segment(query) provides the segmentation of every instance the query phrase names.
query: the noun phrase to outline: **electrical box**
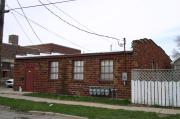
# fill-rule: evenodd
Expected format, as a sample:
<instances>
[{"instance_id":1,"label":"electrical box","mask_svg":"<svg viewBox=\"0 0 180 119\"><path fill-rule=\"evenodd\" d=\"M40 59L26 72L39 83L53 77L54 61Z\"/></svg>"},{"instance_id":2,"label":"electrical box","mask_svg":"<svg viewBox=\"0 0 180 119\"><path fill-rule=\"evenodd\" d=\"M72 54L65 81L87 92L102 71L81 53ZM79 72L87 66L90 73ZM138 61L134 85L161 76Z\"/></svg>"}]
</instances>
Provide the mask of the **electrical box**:
<instances>
[{"instance_id":1,"label":"electrical box","mask_svg":"<svg viewBox=\"0 0 180 119\"><path fill-rule=\"evenodd\" d=\"M122 75L122 79L123 81L127 81L128 77L127 76L127 72L123 72Z\"/></svg>"}]
</instances>

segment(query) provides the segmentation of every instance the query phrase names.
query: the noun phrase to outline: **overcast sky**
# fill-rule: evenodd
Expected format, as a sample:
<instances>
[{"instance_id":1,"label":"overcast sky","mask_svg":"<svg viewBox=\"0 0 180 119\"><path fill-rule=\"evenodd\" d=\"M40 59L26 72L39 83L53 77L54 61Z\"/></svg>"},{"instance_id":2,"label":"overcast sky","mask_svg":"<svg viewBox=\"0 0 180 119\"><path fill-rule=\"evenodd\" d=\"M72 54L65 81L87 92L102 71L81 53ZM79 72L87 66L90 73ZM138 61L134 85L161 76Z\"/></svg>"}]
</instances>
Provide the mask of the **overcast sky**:
<instances>
[{"instance_id":1,"label":"overcast sky","mask_svg":"<svg viewBox=\"0 0 180 119\"><path fill-rule=\"evenodd\" d=\"M64 19L70 23L82 29L118 38L123 40L124 36L127 40L127 49L131 50L130 49L132 40L147 38L151 39L165 50L168 55L172 55L172 51L176 46L175 39L180 33L180 13L179 15L180 7L180 0L78 0L64 3L56 4L56 7L52 5L47 7L51 10L57 15ZM51 13L44 7L37 7L35 8L24 9L26 16L31 19L45 27L49 30L54 32L58 34L59 36L53 34L39 27L31 22L32 26L39 37L43 43L54 43L80 49L84 52L103 52L110 51L110 45L112 44L113 51L123 50L123 48L118 46L118 44L116 40L100 37L88 34L78 30L68 25L55 16ZM19 26L12 13L8 13L5 15L4 36L4 42L8 42L8 35L13 34L19 35L19 41L20 45L28 45L39 44L41 43L36 37L31 30L26 20L21 16L15 12L12 11L20 23L30 39L28 39ZM40 4L38 0L19 0L22 6L27 6L31 5ZM13 8L19 7L17 1L18 0L6 0L7 5ZM64 0L49 0L49 1L53 2L62 1ZM47 0L40 0L44 3L48 3ZM18 12L22 14L22 10L15 10ZM67 16L67 14L75 19L75 20ZM75 22L76 19L79 23ZM59 9L55 8L58 7Z\"/></svg>"}]
</instances>

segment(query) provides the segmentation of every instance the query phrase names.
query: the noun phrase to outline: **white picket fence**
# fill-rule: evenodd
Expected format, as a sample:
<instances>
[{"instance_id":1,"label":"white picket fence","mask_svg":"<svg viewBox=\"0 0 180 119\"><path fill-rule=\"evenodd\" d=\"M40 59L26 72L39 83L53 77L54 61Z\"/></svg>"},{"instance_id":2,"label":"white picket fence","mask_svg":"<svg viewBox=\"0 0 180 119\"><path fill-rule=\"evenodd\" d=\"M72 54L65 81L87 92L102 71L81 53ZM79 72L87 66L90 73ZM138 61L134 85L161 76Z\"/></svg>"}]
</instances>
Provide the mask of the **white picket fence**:
<instances>
[{"instance_id":1,"label":"white picket fence","mask_svg":"<svg viewBox=\"0 0 180 119\"><path fill-rule=\"evenodd\" d=\"M140 104L161 106L165 106L180 107L180 71L178 70L137 70L137 69L132 71L131 91L131 102L135 104Z\"/></svg>"}]
</instances>

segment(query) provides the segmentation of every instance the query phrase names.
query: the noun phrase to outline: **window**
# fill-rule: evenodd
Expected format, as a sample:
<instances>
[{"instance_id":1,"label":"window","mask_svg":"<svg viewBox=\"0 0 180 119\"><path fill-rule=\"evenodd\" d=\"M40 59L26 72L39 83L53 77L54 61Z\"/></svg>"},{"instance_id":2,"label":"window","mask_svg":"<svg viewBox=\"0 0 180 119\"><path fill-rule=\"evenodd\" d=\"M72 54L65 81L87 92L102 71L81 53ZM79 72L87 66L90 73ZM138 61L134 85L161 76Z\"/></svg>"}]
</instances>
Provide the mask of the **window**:
<instances>
[{"instance_id":1,"label":"window","mask_svg":"<svg viewBox=\"0 0 180 119\"><path fill-rule=\"evenodd\" d=\"M3 78L7 78L9 76L9 72L11 71L1 71L3 72L2 75Z\"/></svg>"},{"instance_id":2,"label":"window","mask_svg":"<svg viewBox=\"0 0 180 119\"><path fill-rule=\"evenodd\" d=\"M102 61L101 62L101 80L113 80L113 60L104 60Z\"/></svg>"},{"instance_id":3,"label":"window","mask_svg":"<svg viewBox=\"0 0 180 119\"><path fill-rule=\"evenodd\" d=\"M84 70L83 72L84 68L84 61L74 61L74 69L73 70L74 74L73 78L74 76L74 80L83 80L83 74Z\"/></svg>"},{"instance_id":4,"label":"window","mask_svg":"<svg viewBox=\"0 0 180 119\"><path fill-rule=\"evenodd\" d=\"M58 79L58 62L50 62L50 79Z\"/></svg>"},{"instance_id":5,"label":"window","mask_svg":"<svg viewBox=\"0 0 180 119\"><path fill-rule=\"evenodd\" d=\"M3 62L2 65L3 70L4 69L8 69L8 71L11 67L10 68L10 63L6 62Z\"/></svg>"}]
</instances>

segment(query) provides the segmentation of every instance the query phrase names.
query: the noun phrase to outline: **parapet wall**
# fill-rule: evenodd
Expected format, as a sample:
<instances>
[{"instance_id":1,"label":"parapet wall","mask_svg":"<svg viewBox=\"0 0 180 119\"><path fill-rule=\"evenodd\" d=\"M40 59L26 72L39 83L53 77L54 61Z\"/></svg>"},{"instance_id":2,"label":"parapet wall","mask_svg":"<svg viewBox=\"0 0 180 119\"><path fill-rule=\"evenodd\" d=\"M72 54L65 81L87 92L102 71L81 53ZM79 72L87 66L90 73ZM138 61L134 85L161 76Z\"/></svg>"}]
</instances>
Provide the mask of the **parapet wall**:
<instances>
[{"instance_id":1,"label":"parapet wall","mask_svg":"<svg viewBox=\"0 0 180 119\"><path fill-rule=\"evenodd\" d=\"M138 64L136 68L141 69L147 69L145 68L149 69L151 67L153 69L166 69L171 68L171 60L170 58L165 52L162 48L155 43L154 42L154 41L150 39L144 38L145 39L135 40L132 42L133 52L134 59L137 63Z\"/></svg>"}]
</instances>

